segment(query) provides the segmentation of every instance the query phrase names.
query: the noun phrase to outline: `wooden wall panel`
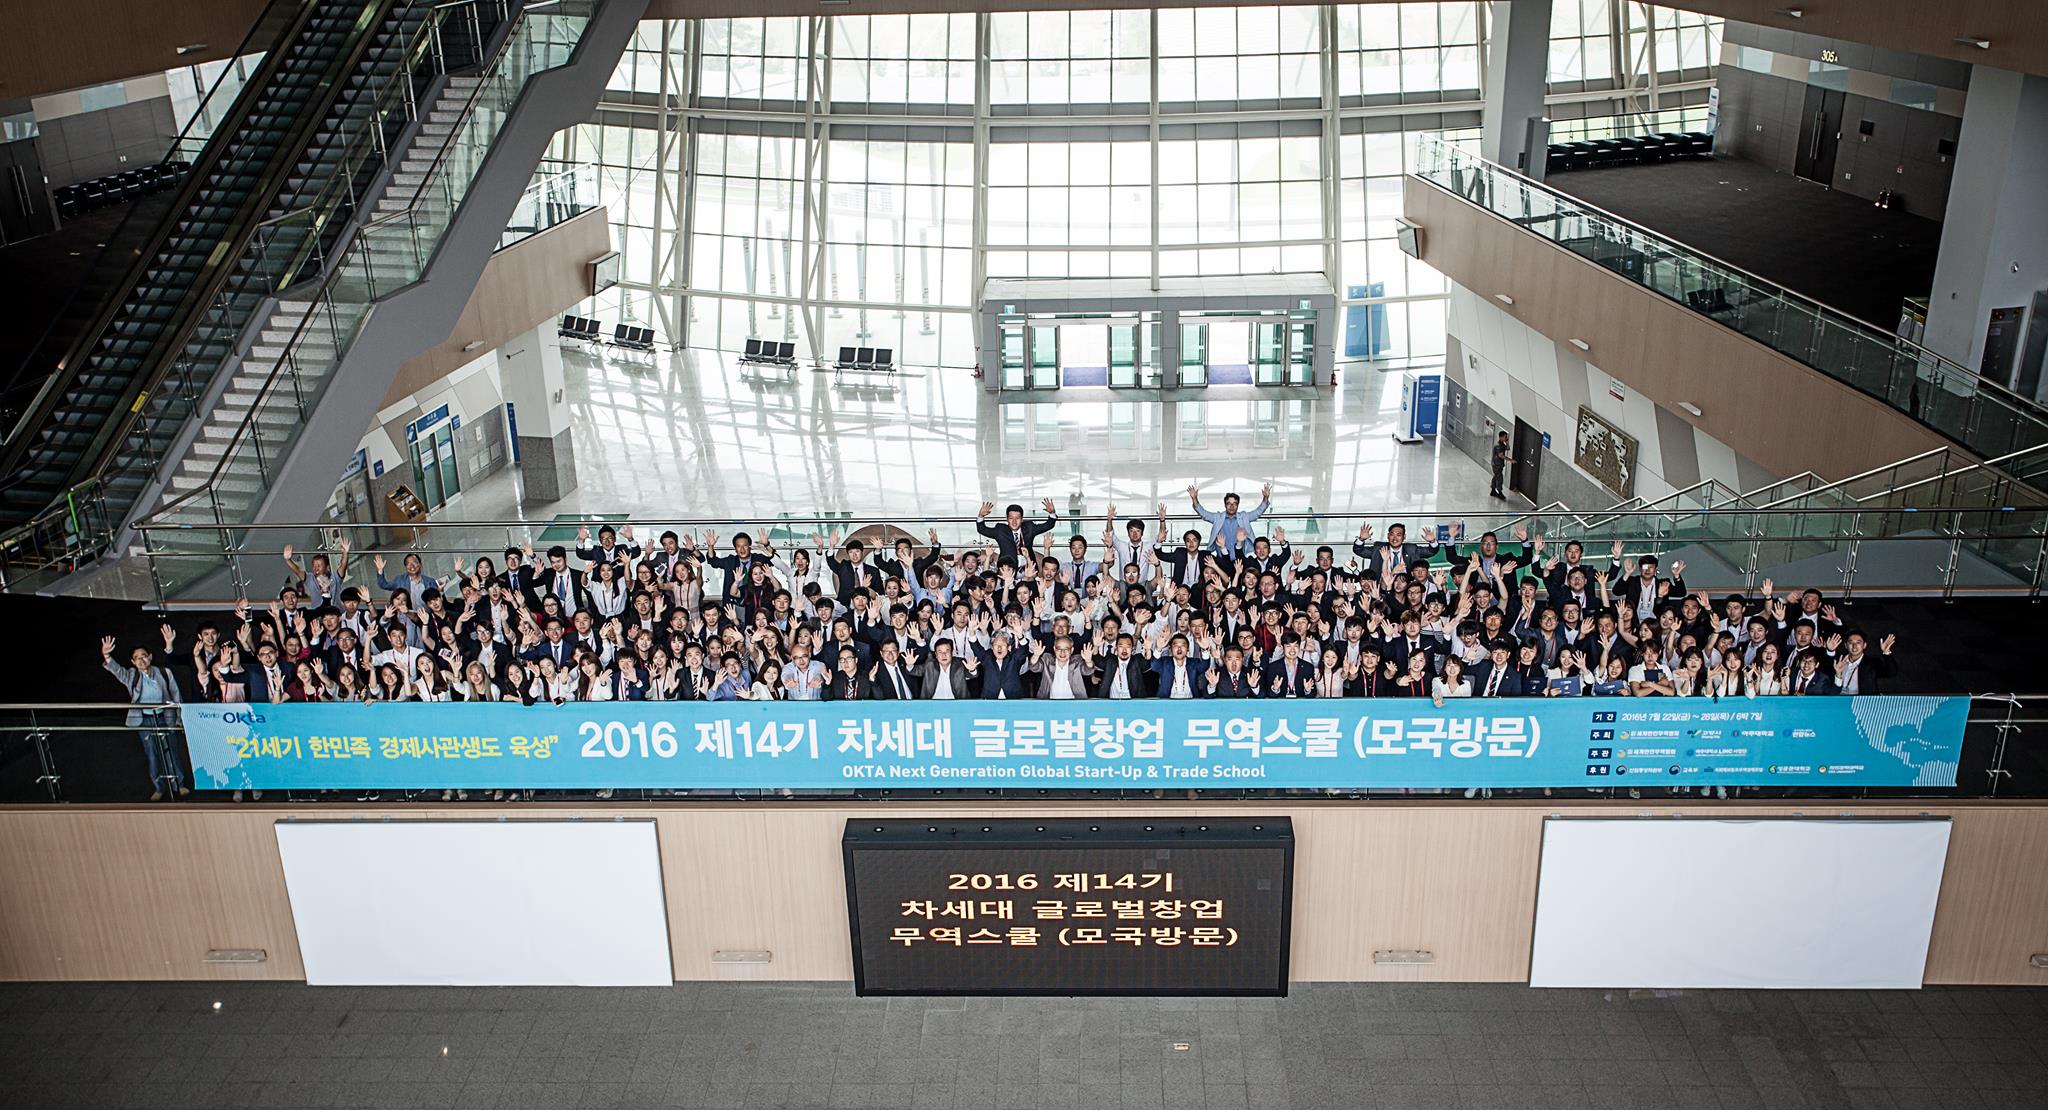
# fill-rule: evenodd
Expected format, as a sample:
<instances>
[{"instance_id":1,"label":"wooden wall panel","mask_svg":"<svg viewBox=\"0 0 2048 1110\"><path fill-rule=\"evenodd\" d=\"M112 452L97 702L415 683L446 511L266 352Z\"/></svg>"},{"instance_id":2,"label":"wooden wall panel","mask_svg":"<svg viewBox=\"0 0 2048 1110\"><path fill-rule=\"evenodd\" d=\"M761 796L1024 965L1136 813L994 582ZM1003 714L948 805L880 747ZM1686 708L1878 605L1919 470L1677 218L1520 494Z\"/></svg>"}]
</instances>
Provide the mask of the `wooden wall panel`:
<instances>
[{"instance_id":1,"label":"wooden wall panel","mask_svg":"<svg viewBox=\"0 0 2048 1110\"><path fill-rule=\"evenodd\" d=\"M1585 340L1590 362L1775 474L1790 475L1810 470L1830 478L1847 477L1948 443L1943 437L1887 405L1412 176L1404 181L1404 215L1422 227L1422 257L1451 280L1483 296L1510 295L1513 305L1494 304L1523 323L1557 341ZM1701 407L1702 416L1692 417L1676 407L1682 400Z\"/></svg>"},{"instance_id":2,"label":"wooden wall panel","mask_svg":"<svg viewBox=\"0 0 2048 1110\"><path fill-rule=\"evenodd\" d=\"M589 262L611 250L607 210L599 206L492 255L453 330L440 343L404 362L379 407L380 411L444 378L456 368L538 326L553 326L560 314L589 295Z\"/></svg>"},{"instance_id":3,"label":"wooden wall panel","mask_svg":"<svg viewBox=\"0 0 2048 1110\"><path fill-rule=\"evenodd\" d=\"M1524 981L1529 961L1543 820L1547 816L1950 816L1956 821L1927 968L1929 983L2048 985L2048 969L2030 968L2027 958L2048 944L2048 805L1771 805L1624 802L1565 806L1516 801L1483 805L1422 802L1357 804L1161 803L1118 807L743 805L586 809L572 807L322 807L323 819L373 815L423 819L515 814L525 817L652 817L657 821L676 975L681 979L847 980L852 974L839 841L845 820L891 817L1289 816L1298 834L1292 976L1297 981ZM272 828L282 809L188 806L140 808L18 807L0 815L0 980L299 979L303 974ZM271 960L255 967L204 964L208 947L263 947ZM1378 967L1371 953L1384 948L1426 948L1438 956L1434 965ZM718 949L771 949L771 964L713 964Z\"/></svg>"},{"instance_id":4,"label":"wooden wall panel","mask_svg":"<svg viewBox=\"0 0 2048 1110\"><path fill-rule=\"evenodd\" d=\"M255 25L266 0L12 0L2 8L7 33L0 35L0 101L79 88L156 73L230 56ZM176 48L202 43L206 48L179 56Z\"/></svg>"}]
</instances>

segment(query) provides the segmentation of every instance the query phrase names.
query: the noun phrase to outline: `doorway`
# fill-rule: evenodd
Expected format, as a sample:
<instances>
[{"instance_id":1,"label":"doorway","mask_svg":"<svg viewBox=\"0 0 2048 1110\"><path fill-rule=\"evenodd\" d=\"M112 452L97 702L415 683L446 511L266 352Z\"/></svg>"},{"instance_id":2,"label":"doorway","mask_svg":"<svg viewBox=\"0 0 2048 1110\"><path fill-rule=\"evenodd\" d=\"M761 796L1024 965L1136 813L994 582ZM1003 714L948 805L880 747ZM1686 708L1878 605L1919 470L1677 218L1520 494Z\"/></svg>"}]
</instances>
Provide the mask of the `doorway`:
<instances>
[{"instance_id":1,"label":"doorway","mask_svg":"<svg viewBox=\"0 0 2048 1110\"><path fill-rule=\"evenodd\" d=\"M429 510L439 509L460 492L461 481L457 464L451 424L445 422L430 431L419 433L412 446L412 461L415 489Z\"/></svg>"},{"instance_id":2,"label":"doorway","mask_svg":"<svg viewBox=\"0 0 2048 1110\"><path fill-rule=\"evenodd\" d=\"M1846 97L1845 91L1808 85L1806 90L1799 141L1795 161L1795 176L1832 187Z\"/></svg>"},{"instance_id":3,"label":"doorway","mask_svg":"<svg viewBox=\"0 0 2048 1110\"><path fill-rule=\"evenodd\" d=\"M1508 487L1534 504L1539 504L1538 491L1542 446L1541 433L1527 421L1516 418L1512 438L1512 455Z\"/></svg>"}]
</instances>

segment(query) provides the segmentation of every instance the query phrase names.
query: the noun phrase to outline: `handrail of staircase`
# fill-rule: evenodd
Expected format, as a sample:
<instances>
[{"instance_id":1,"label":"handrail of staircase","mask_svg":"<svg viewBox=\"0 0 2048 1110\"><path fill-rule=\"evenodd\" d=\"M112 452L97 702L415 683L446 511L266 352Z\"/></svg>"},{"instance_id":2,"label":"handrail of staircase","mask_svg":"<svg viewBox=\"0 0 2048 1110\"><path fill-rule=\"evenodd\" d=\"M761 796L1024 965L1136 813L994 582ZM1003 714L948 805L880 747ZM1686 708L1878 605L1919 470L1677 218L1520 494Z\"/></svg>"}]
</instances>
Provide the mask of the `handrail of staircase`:
<instances>
[{"instance_id":1,"label":"handrail of staircase","mask_svg":"<svg viewBox=\"0 0 2048 1110\"><path fill-rule=\"evenodd\" d=\"M33 430L36 414L42 411L54 392L69 384L89 358L92 349L121 306L121 290L132 289L150 264L153 252L141 251L124 268L115 292L95 313L89 326L77 336L13 421L0 424L0 461L9 461L22 437ZM271 0L236 49L240 58L282 7L299 6L286 27L277 30L255 74L245 81L225 118L213 128L201 154L213 146L210 138L239 131L255 103L254 95L242 95L267 83L284 61L275 43L292 41L295 32L307 22L318 6L308 0ZM48 317L46 326L0 388L0 398L18 389L76 300L86 294L91 282L81 282ZM183 179L166 216L160 217L167 227L196 191L210 162L194 161ZM138 218L143 206L131 205L113 232L108 234L95 257L94 268L106 260L124 231ZM196 112L158 165L171 161L204 116ZM228 74L224 69L208 96L209 100Z\"/></svg>"},{"instance_id":2,"label":"handrail of staircase","mask_svg":"<svg viewBox=\"0 0 2048 1110\"><path fill-rule=\"evenodd\" d=\"M365 146L382 140L381 120L403 94L408 112L417 112L417 104L412 101L412 77L429 44L436 46L435 56L446 63L438 48L438 27L452 9L474 6L480 0L452 0L432 6L432 13L402 50L400 67L378 92L369 112L356 120L356 130L346 153L314 202L260 222L252 230L249 249L256 249L262 228L282 224L324 208L321 219L330 217L340 198L331 195L341 181L354 171L353 158ZM6 553L27 543L61 517L76 520L82 507L91 505L98 496L97 489L119 457L110 451L104 455L92 474L73 484L53 507L0 535L0 562L4 562ZM134 405L124 413L111 443L123 442L145 418L144 405ZM314 227L286 272L295 273L304 263L307 249L317 249L319 227ZM151 377L142 395L146 397L156 392L177 362L171 359ZM65 551L66 557L81 558L89 554L96 541L79 536L76 550ZM177 344L181 346L196 327L195 323L183 329ZM118 521L109 521L108 528L118 527Z\"/></svg>"},{"instance_id":3,"label":"handrail of staircase","mask_svg":"<svg viewBox=\"0 0 2048 1110\"><path fill-rule=\"evenodd\" d=\"M1739 275L1758 287L1819 317L1833 317L1867 333L1869 337L1900 348L1928 361L2008 405L2048 425L2048 408L1978 374L1919 343L1799 293L1780 282L1771 281L1713 255L1504 166L1458 147L1438 134L1419 134L1417 147L1444 152L1444 166L1449 167L1452 159L1464 159L1476 164L1476 168L1508 178L1519 185L1555 199L1563 209L1575 209L1579 212L1560 211L1557 215L1589 214L1628 228L1676 254L1690 256ZM1435 188L1446 188L1425 176L1424 169L1409 173Z\"/></svg>"},{"instance_id":4,"label":"handrail of staircase","mask_svg":"<svg viewBox=\"0 0 2048 1110\"><path fill-rule=\"evenodd\" d=\"M518 25L528 11L554 6L557 0L522 5L504 0L460 0L442 7L453 8L469 2L497 2L508 25L496 51L484 69L485 76L466 97L455 126L437 150L431 164L437 168L445 163L451 145L461 133L461 122L471 118L478 100L489 86L489 76L502 65L518 34ZM316 314L310 310L300 321L228 443L241 443L252 431L259 414L291 364L293 355ZM379 219L357 224L347 244L337 249L336 256L341 257L358 242L378 228L410 218L433 174L430 169L414 189L406 208ZM209 496L233 458L232 447L216 462L208 481L158 507L148 519L156 519L180 509L204 494ZM320 288L310 296L315 305L344 272L337 266L323 275Z\"/></svg>"}]
</instances>

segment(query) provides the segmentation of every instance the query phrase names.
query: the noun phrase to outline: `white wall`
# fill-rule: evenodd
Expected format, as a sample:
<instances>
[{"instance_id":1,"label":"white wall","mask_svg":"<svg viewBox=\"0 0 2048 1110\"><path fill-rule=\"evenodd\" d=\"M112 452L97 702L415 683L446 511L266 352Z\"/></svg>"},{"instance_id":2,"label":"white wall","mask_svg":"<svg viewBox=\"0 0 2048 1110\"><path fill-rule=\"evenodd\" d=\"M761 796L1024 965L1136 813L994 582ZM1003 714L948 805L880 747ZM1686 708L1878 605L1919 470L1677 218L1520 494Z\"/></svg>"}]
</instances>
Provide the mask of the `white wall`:
<instances>
[{"instance_id":1,"label":"white wall","mask_svg":"<svg viewBox=\"0 0 2048 1110\"><path fill-rule=\"evenodd\" d=\"M452 419L459 416L466 427L481 419L501 419L503 396L497 352L486 352L426 388L380 410L358 445L366 452L366 465L372 473L380 460L388 472L410 465L410 449L404 438L404 426L420 413L431 411L447 403Z\"/></svg>"}]
</instances>

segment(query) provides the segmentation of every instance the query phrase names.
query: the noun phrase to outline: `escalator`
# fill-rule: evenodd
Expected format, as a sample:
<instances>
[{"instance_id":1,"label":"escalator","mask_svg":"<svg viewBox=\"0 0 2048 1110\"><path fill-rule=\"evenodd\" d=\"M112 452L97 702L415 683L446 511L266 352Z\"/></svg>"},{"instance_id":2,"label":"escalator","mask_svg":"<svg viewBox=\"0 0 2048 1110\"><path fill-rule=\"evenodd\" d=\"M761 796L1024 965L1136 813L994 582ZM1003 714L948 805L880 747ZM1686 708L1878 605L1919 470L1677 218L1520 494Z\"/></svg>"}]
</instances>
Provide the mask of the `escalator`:
<instances>
[{"instance_id":1,"label":"escalator","mask_svg":"<svg viewBox=\"0 0 2048 1110\"><path fill-rule=\"evenodd\" d=\"M213 135L201 145L183 136L165 162L191 166L169 211L96 311L72 311L45 335L0 396L5 439L0 450L0 524L14 525L42 513L92 473L116 512L150 481L148 466L102 466L116 453L135 454L124 438L138 416L184 415L159 411L167 400L196 404L211 370L233 355L251 313L275 289L283 268L316 257L320 228L292 224L289 217L331 184L342 163L342 140L396 81L410 80L402 62L431 6L424 0L273 0L259 24L275 41L254 44L264 58ZM337 236L348 212L327 217ZM274 240L253 253L248 246L268 233ZM163 388L182 374L182 388Z\"/></svg>"}]
</instances>

